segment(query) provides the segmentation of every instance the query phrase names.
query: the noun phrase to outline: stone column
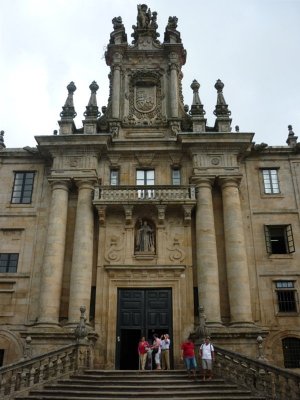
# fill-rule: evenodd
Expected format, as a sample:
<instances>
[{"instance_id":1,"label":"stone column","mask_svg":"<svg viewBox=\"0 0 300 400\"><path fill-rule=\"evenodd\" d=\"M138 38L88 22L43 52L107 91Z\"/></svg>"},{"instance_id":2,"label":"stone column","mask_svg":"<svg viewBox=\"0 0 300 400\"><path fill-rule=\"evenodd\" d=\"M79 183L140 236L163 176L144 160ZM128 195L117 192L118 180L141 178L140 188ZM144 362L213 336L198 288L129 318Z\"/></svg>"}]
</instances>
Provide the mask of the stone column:
<instances>
[{"instance_id":1,"label":"stone column","mask_svg":"<svg viewBox=\"0 0 300 400\"><path fill-rule=\"evenodd\" d=\"M113 70L112 89L112 117L117 119L119 118L120 110L120 84L121 68L119 65L115 65Z\"/></svg>"},{"instance_id":2,"label":"stone column","mask_svg":"<svg viewBox=\"0 0 300 400\"><path fill-rule=\"evenodd\" d=\"M40 306L38 324L58 324L59 320L59 315L61 295L65 247L68 204L68 195L69 181L55 181L51 182L52 195L49 216L47 235L42 268L41 289L39 302Z\"/></svg>"},{"instance_id":3,"label":"stone column","mask_svg":"<svg viewBox=\"0 0 300 400\"><path fill-rule=\"evenodd\" d=\"M231 324L237 324L244 325L248 323L253 323L252 316L251 306L250 285L244 234L242 214L239 193L239 188L240 177L224 177L220 179L222 191L223 205L226 260L228 286L231 318Z\"/></svg>"},{"instance_id":4,"label":"stone column","mask_svg":"<svg viewBox=\"0 0 300 400\"><path fill-rule=\"evenodd\" d=\"M176 64L172 64L170 68L171 68L170 75L170 97L171 113L171 117L176 118L178 117L178 83L177 68Z\"/></svg>"},{"instance_id":5,"label":"stone column","mask_svg":"<svg viewBox=\"0 0 300 400\"><path fill-rule=\"evenodd\" d=\"M215 228L214 221L214 217L212 197L212 188L213 178L200 178L196 180L197 199L196 222L196 237L197 259L197 274L199 298L199 305L204 307L205 313L207 318L206 322L211 325L221 325L220 302L219 279Z\"/></svg>"},{"instance_id":6,"label":"stone column","mask_svg":"<svg viewBox=\"0 0 300 400\"><path fill-rule=\"evenodd\" d=\"M92 198L93 182L87 180L77 182L78 190L78 197L76 215L75 227L72 262L70 284L69 311L68 317L70 325L78 322L78 311L82 305L86 307L86 315L89 316L92 277L93 257L94 216L92 204Z\"/></svg>"}]
</instances>

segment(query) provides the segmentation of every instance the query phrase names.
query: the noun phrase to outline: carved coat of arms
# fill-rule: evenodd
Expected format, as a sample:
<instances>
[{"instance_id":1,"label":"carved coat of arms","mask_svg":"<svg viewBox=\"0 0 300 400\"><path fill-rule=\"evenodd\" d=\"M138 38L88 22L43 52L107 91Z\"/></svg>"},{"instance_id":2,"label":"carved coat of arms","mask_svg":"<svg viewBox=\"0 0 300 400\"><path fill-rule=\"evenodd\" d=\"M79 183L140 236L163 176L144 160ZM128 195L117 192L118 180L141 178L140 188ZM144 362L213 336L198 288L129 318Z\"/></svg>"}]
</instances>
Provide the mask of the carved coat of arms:
<instances>
[{"instance_id":1,"label":"carved coat of arms","mask_svg":"<svg viewBox=\"0 0 300 400\"><path fill-rule=\"evenodd\" d=\"M148 113L154 110L156 106L156 85L148 85L142 86L143 85L138 85L134 87L134 105L137 111L143 113Z\"/></svg>"}]
</instances>

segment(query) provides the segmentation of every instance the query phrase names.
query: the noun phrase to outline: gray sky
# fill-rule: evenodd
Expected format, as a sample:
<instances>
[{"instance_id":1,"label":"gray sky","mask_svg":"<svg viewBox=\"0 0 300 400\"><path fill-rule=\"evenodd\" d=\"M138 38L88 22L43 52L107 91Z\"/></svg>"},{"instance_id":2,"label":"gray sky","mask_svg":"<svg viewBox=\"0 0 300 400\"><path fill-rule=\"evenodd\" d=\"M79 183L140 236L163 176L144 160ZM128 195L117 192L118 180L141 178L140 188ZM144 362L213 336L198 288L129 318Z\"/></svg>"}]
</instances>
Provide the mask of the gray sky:
<instances>
[{"instance_id":1,"label":"gray sky","mask_svg":"<svg viewBox=\"0 0 300 400\"><path fill-rule=\"evenodd\" d=\"M271 145L284 145L288 134L287 126L291 124L300 142L300 0L153 0L145 3L154 11L158 12L158 31L162 40L169 16L177 16L183 44L187 52L187 61L183 69L183 85L184 103L190 105L192 100L191 81L196 78L200 84L200 97L206 111L209 126L214 126L215 118L213 114L216 102L216 92L214 85L217 79L221 79L225 85L223 93L232 113L232 127L239 125L241 132L255 132L255 143L265 142ZM89 99L89 85L95 79L100 87L97 97L99 108L107 104L108 92L108 68L103 57L112 29L112 17L122 16L129 42L131 41L132 25L136 23L138 1L128 0L0 0L0 130L4 130L6 147L36 146L34 135L51 135L58 126L57 122L67 95L66 85L73 80L77 87L74 99L75 108L78 114L75 120L77 128L82 126L83 114Z\"/></svg>"}]
</instances>

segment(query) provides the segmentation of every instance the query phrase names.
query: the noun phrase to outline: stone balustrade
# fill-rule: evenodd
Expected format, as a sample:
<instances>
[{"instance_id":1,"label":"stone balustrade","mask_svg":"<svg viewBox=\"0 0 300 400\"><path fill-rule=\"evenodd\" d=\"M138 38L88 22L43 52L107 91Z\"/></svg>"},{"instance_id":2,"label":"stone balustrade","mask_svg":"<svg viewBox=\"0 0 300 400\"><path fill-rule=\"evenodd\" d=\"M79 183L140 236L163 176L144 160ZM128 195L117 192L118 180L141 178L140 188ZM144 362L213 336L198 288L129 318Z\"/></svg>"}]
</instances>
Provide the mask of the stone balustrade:
<instances>
[{"instance_id":1,"label":"stone balustrade","mask_svg":"<svg viewBox=\"0 0 300 400\"><path fill-rule=\"evenodd\" d=\"M84 368L92 367L90 347L86 345L76 344L71 344L56 350L17 363L6 366L0 368L0 398L4 400L14 399L16 394L20 395L26 394L30 389L39 387L44 384L63 377L67 377L71 374Z\"/></svg>"},{"instance_id":2,"label":"stone balustrade","mask_svg":"<svg viewBox=\"0 0 300 400\"><path fill-rule=\"evenodd\" d=\"M195 187L191 185L187 186L160 186L156 185L156 186L103 186L99 186L94 189L94 204L110 204L114 203L123 204L133 204L149 202L155 204L160 203L170 204L168 203L183 204L195 204L196 200L195 193Z\"/></svg>"},{"instance_id":3,"label":"stone balustrade","mask_svg":"<svg viewBox=\"0 0 300 400\"><path fill-rule=\"evenodd\" d=\"M230 380L251 390L253 394L264 396L268 400L300 400L300 375L289 370L279 368L261 361L227 350L215 346L216 356L216 362L214 368L215 374Z\"/></svg>"}]
</instances>

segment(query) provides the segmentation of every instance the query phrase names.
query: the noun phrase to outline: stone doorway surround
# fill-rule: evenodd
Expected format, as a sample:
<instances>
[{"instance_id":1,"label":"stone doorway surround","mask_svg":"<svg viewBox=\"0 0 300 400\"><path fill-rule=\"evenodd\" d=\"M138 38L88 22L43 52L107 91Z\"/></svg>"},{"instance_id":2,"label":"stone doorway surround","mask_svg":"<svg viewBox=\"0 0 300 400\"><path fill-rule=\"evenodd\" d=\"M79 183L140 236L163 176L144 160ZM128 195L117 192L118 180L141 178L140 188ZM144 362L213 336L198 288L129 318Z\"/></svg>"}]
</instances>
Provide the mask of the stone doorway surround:
<instances>
[{"instance_id":1,"label":"stone doorway surround","mask_svg":"<svg viewBox=\"0 0 300 400\"><path fill-rule=\"evenodd\" d=\"M153 265L149 266L133 265L106 265L102 266L98 266L97 276L95 330L100 335L95 347L95 366L100 368L109 369L115 369L117 328L118 288L128 288L132 289L137 288L168 288L172 289L172 295L173 313L172 317L173 323L173 336L174 368L182 367L180 359L180 344L194 329L194 308L192 266L180 265Z\"/></svg>"}]
</instances>

